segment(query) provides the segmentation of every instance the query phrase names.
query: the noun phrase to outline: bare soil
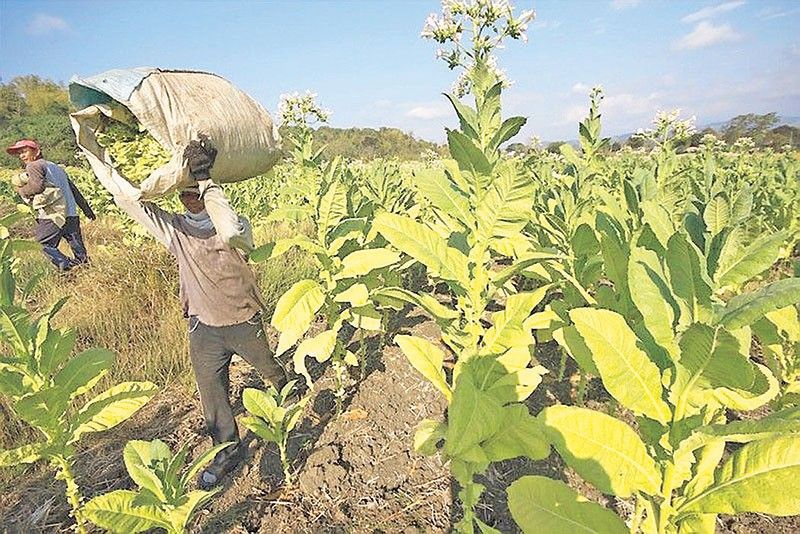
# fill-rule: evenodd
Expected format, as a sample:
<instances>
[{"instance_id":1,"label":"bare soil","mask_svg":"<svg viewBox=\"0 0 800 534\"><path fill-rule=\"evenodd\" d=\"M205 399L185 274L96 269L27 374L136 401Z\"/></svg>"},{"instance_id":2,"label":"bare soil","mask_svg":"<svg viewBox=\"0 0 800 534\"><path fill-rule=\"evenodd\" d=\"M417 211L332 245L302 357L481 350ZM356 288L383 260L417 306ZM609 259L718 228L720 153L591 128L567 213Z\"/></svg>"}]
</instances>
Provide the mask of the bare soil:
<instances>
[{"instance_id":1,"label":"bare soil","mask_svg":"<svg viewBox=\"0 0 800 534\"><path fill-rule=\"evenodd\" d=\"M333 381L329 370L311 369L319 375L301 424L291 438L289 447L295 481L291 486L284 485L277 449L243 434L249 452L245 461L225 482L224 489L200 515L191 532L210 533L226 532L241 533L449 532L459 515L455 483L438 457L423 457L412 451L411 444L416 424L424 418L443 419L446 404L441 395L410 366L397 347L388 346L368 364L364 380L356 380L357 370L340 414L334 414ZM128 423L89 442L79 454L77 472L85 497L132 486L122 463L122 449L127 439L163 439L175 449L182 443L191 442L195 455L209 446L196 393L175 387L166 389ZM34 466L17 478L11 487L0 488L0 527L3 532L69 532L73 526L63 495L63 482L53 480L51 470ZM624 516L631 512L630 503L600 494L565 465L556 454L544 461L510 460L492 465L481 481L487 488L477 512L481 519L503 532L519 532L507 510L505 490L511 482L527 474L540 474L563 480L588 497L612 508ZM575 367L567 362L563 380L557 377L560 361L559 351L550 343L538 347L539 361L553 371L527 402L534 414L547 405L576 402ZM721 533L800 533L800 517L779 518L749 513L734 517L720 516L717 531ZM240 414L242 388L261 386L259 378L244 362L235 362L232 369L232 398ZM616 410L598 381L591 381L587 386L586 403L594 409ZM414 316L400 330L438 341L438 328Z\"/></svg>"}]
</instances>

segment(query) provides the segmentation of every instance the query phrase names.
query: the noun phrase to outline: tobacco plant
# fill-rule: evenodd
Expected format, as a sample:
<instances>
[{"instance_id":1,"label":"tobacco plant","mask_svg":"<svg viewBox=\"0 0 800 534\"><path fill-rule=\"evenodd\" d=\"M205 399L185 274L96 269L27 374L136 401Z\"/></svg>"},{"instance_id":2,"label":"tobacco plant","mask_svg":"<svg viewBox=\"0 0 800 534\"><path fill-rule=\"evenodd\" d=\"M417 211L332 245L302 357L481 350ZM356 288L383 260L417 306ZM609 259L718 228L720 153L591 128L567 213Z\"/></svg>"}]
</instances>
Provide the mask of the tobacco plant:
<instances>
[{"instance_id":1,"label":"tobacco plant","mask_svg":"<svg viewBox=\"0 0 800 534\"><path fill-rule=\"evenodd\" d=\"M123 457L128 474L139 487L137 491L117 490L93 498L83 507L83 515L93 523L114 533L131 533L163 528L168 534L181 534L187 531L199 511L221 488L208 491L187 489L203 467L213 460L217 453L232 443L228 442L213 447L203 453L186 468L187 457L189 450L188 443L182 447L178 453L173 455L168 446L159 439L151 441L130 440L124 448Z\"/></svg>"},{"instance_id":2,"label":"tobacco plant","mask_svg":"<svg viewBox=\"0 0 800 534\"><path fill-rule=\"evenodd\" d=\"M287 445L289 434L296 426L308 401L309 397L307 396L291 404L287 403L295 385L295 381L290 381L278 392L272 385L265 391L252 388L245 389L243 393L243 402L245 407L251 415L242 419L242 424L265 441L277 444L284 475L286 485L292 485L291 467L287 455Z\"/></svg>"},{"instance_id":3,"label":"tobacco plant","mask_svg":"<svg viewBox=\"0 0 800 534\"><path fill-rule=\"evenodd\" d=\"M712 298L714 285L706 271L708 262L683 231L669 237L664 255L642 245L655 245L639 231L629 245L627 257L627 292L639 316L627 316L611 309L578 308L568 311L570 325L563 326L559 340L584 369L599 377L609 394L636 417L638 432L625 422L605 414L578 407L556 406L544 409L538 417L549 440L568 465L602 492L637 501L630 532L713 532L716 514L752 511L790 516L800 511L792 489L800 470L800 429L796 411L778 413L759 421L726 422L726 410L754 410L775 398L779 391L778 381L768 367L750 360L751 326L772 312L800 302L800 279L783 279L724 302ZM545 520L553 532L572 531L577 523L588 527L598 521L610 532L623 531L626 526L598 505L590 503L565 486L531 478L517 482L509 489L512 512L525 531L533 531ZM726 442L748 443L720 466ZM755 261L751 273L762 268Z\"/></svg>"},{"instance_id":4,"label":"tobacco plant","mask_svg":"<svg viewBox=\"0 0 800 534\"><path fill-rule=\"evenodd\" d=\"M301 207L307 212L312 228L311 235L299 235L263 245L249 256L256 263L277 257L295 246L313 255L319 269L317 280L305 279L297 282L279 298L271 323L280 333L277 351L278 357L294 346L306 333L318 315L324 318L326 330L299 343L293 357L294 368L310 385L312 381L305 364L305 357L313 356L320 363L331 359L335 375L337 409L344 397L347 366L361 366L363 376L366 362L347 349L340 333L345 323L351 326L362 331L382 331L383 314L372 300L371 294L385 285L395 285L398 276L391 268L401 260L397 252L380 246L371 229L374 206L358 194L340 159L336 158L322 167L309 169L316 173L316 186L303 192L304 203Z\"/></svg>"},{"instance_id":5,"label":"tobacco plant","mask_svg":"<svg viewBox=\"0 0 800 534\"><path fill-rule=\"evenodd\" d=\"M75 330L53 328L51 321L64 303L65 299L59 301L43 314L34 316L15 301L16 285L10 255L16 244L4 238L0 247L0 289L0 340L3 344L3 354L0 358L0 393L10 398L12 411L41 435L39 440L13 449L0 451L0 467L14 466L44 460L56 469L56 479L65 481L67 498L79 532L85 532L85 520L81 506L81 494L74 472L75 454L79 440L88 434L107 430L128 419L156 393L157 387L149 382L123 382L75 406L78 399L86 395L112 367L115 357L109 350L97 348L88 349L70 358L76 342Z\"/></svg>"},{"instance_id":6,"label":"tobacco plant","mask_svg":"<svg viewBox=\"0 0 800 534\"><path fill-rule=\"evenodd\" d=\"M411 304L427 311L442 328L442 339L451 355L424 338L403 335L394 338L412 365L438 389L448 401L447 422L422 421L415 435L415 449L426 454L439 453L450 462L452 475L459 482L463 516L455 526L459 532L473 532L476 522L483 531L492 529L477 518L474 511L484 487L474 479L493 462L524 455L541 459L549 451L536 422L522 403L541 381L545 368L530 366L534 338L523 324L546 294L549 285L532 292L517 293L511 279L525 267L559 256L536 251L521 232L530 217L532 185L519 160L501 158L499 147L518 132L526 120L520 116L502 120L500 99L504 82L499 76L489 52L506 36L519 37L532 14L516 20L509 7L487 3L447 2L441 20L432 14L423 33L441 43L453 42L455 49L444 56L453 68L467 57L469 62L455 95L447 95L459 118L460 130L447 130L448 143L453 160L444 161L444 168L416 171L414 185L432 208L421 223L406 215L384 212L376 215L374 227L390 244L426 267L429 277L448 286L449 300L441 303L435 296L397 287L380 290L375 296L387 304ZM467 51L459 42L464 23L472 23L473 49ZM489 304L504 297L504 309L488 314ZM459 93L472 92L475 108L461 102ZM451 373L445 367L444 360L457 358ZM502 265L501 260L520 256L513 265Z\"/></svg>"}]
</instances>

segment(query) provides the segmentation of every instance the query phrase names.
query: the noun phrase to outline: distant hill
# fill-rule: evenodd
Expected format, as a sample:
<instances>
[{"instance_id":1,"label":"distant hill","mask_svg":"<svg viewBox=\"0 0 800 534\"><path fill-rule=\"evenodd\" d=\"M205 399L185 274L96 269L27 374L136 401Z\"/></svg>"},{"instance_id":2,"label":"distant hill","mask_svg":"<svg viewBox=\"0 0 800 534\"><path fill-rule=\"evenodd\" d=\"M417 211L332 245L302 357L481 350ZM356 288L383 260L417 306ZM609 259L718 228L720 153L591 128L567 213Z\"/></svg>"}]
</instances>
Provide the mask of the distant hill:
<instances>
[{"instance_id":1,"label":"distant hill","mask_svg":"<svg viewBox=\"0 0 800 534\"><path fill-rule=\"evenodd\" d=\"M800 127L800 116L779 116L777 126L787 125L794 127ZM699 131L709 128L719 131L729 124L731 120L711 123L701 124L696 125L696 130ZM611 136L611 142L625 143L635 132L625 133ZM578 142L576 138L575 140L570 140L569 143L577 145Z\"/></svg>"},{"instance_id":2,"label":"distant hill","mask_svg":"<svg viewBox=\"0 0 800 534\"><path fill-rule=\"evenodd\" d=\"M396 128L382 127L378 129L366 128L334 128L323 125L314 132L315 143L319 146L326 145L326 157L340 156L355 159L369 160L377 158L397 158L401 160L420 160L425 153L432 152L442 155L448 153L446 148L429 141L415 138L411 133L404 132Z\"/></svg>"}]
</instances>

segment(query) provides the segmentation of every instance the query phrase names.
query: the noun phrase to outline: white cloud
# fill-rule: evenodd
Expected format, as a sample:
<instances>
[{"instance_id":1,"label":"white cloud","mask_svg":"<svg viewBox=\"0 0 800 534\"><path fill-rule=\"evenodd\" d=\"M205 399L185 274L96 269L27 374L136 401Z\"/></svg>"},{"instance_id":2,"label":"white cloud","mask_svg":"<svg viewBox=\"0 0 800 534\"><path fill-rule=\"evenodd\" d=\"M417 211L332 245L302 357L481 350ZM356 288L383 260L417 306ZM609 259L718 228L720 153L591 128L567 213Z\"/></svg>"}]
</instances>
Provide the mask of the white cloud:
<instances>
[{"instance_id":1,"label":"white cloud","mask_svg":"<svg viewBox=\"0 0 800 534\"><path fill-rule=\"evenodd\" d=\"M532 27L543 30L554 30L558 28L562 25L561 21L547 20L537 20L532 23Z\"/></svg>"},{"instance_id":2,"label":"white cloud","mask_svg":"<svg viewBox=\"0 0 800 534\"><path fill-rule=\"evenodd\" d=\"M414 107L407 112L406 112L405 116L418 119L429 120L446 117L450 115L450 109L444 105L423 105Z\"/></svg>"},{"instance_id":3,"label":"white cloud","mask_svg":"<svg viewBox=\"0 0 800 534\"><path fill-rule=\"evenodd\" d=\"M736 32L729 24L723 24L716 26L712 23L707 21L702 21L688 34L674 42L672 46L673 50L690 50L709 46L725 42L733 42L741 39L741 35Z\"/></svg>"},{"instance_id":4,"label":"white cloud","mask_svg":"<svg viewBox=\"0 0 800 534\"><path fill-rule=\"evenodd\" d=\"M27 27L27 32L32 35L43 35L55 32L64 32L69 31L70 28L68 24L64 19L54 16L40 13L36 15Z\"/></svg>"},{"instance_id":5,"label":"white cloud","mask_svg":"<svg viewBox=\"0 0 800 534\"><path fill-rule=\"evenodd\" d=\"M561 119L553 123L556 126L561 126L569 124L574 124L577 129L577 124L585 118L588 114L588 104L586 105L575 105L571 106L565 110Z\"/></svg>"},{"instance_id":6,"label":"white cloud","mask_svg":"<svg viewBox=\"0 0 800 534\"><path fill-rule=\"evenodd\" d=\"M710 6L694 12L682 18L680 22L687 23L692 23L713 17L719 14L733 10L745 4L745 0L735 0L714 6Z\"/></svg>"},{"instance_id":7,"label":"white cloud","mask_svg":"<svg viewBox=\"0 0 800 534\"><path fill-rule=\"evenodd\" d=\"M579 94L589 94L591 88L587 85L583 83L579 82L577 82L572 86L571 91L572 93Z\"/></svg>"},{"instance_id":8,"label":"white cloud","mask_svg":"<svg viewBox=\"0 0 800 534\"><path fill-rule=\"evenodd\" d=\"M614 10L622 10L637 7L641 2L641 0L612 0L611 5Z\"/></svg>"},{"instance_id":9,"label":"white cloud","mask_svg":"<svg viewBox=\"0 0 800 534\"><path fill-rule=\"evenodd\" d=\"M800 8L797 8L784 11L780 11L776 9L772 8L767 8L758 13L761 20L769 20L794 15L800 13Z\"/></svg>"}]
</instances>

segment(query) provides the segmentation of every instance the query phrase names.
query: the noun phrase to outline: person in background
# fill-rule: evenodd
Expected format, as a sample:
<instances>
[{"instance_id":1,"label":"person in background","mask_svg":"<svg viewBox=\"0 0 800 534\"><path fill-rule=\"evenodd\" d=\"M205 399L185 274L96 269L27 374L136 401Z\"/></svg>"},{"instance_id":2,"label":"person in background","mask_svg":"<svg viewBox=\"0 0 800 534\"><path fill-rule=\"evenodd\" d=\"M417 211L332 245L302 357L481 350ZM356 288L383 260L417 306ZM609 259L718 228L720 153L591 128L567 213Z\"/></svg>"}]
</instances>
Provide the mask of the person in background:
<instances>
[{"instance_id":1,"label":"person in background","mask_svg":"<svg viewBox=\"0 0 800 534\"><path fill-rule=\"evenodd\" d=\"M6 149L9 154L18 156L25 166L25 179L17 181L15 189L25 202L35 208L37 223L35 234L37 241L42 245L44 254L49 258L59 271L67 271L78 265L87 263L89 259L82 235L77 208L93 221L96 217L88 203L72 182L62 167L43 158L40 146L34 140L22 139ZM58 249L61 239L66 240L72 251L74 258L68 256ZM64 200L55 201L57 196Z\"/></svg>"},{"instance_id":2,"label":"person in background","mask_svg":"<svg viewBox=\"0 0 800 534\"><path fill-rule=\"evenodd\" d=\"M250 223L232 210L220 186L211 181L210 174L217 152L203 137L202 142L192 141L183 152L191 175L198 184L181 190L178 196L186 211L182 213L170 213L151 203L138 200L139 191L115 171L106 177L98 177L112 195L118 207L141 225L171 252L178 264L180 297L184 315L188 319L189 351L206 425L215 445L231 441L235 444L218 453L213 462L199 474L199 486L204 489L212 488L242 460L243 452L229 397L229 371L232 355L237 354L255 368L263 378L280 390L287 381L286 372L275 360L267 342L261 316L263 305L255 275L245 257L253 248ZM220 237L206 209L212 202L227 222L233 222L234 230Z\"/></svg>"}]
</instances>

